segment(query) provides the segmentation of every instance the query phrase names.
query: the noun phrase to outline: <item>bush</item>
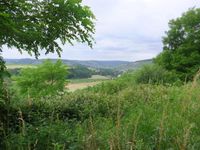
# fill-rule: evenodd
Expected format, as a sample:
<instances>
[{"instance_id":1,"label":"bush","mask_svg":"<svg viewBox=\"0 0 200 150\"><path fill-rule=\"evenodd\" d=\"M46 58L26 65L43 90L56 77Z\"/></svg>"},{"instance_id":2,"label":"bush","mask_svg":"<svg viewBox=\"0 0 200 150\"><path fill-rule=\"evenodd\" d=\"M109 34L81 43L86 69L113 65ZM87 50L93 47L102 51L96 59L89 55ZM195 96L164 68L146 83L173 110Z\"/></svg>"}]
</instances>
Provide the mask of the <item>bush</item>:
<instances>
[{"instance_id":1,"label":"bush","mask_svg":"<svg viewBox=\"0 0 200 150\"><path fill-rule=\"evenodd\" d=\"M200 110L199 95L200 85L192 83L179 86L170 86L146 84L134 84L136 73L132 74L126 74L116 80L108 82L103 85L99 85L93 90L89 88L82 91L77 91L73 93L69 93L60 97L52 97L35 101L30 104L26 100L16 103L12 103L9 109L7 122L9 123L7 127L7 135L0 138L2 145L0 145L2 149L89 149L130 149L132 148L139 149L200 149L199 129L200 127ZM0 120L2 119L1 114L5 111L1 107ZM115 90L111 91L112 87Z\"/></svg>"},{"instance_id":2,"label":"bush","mask_svg":"<svg viewBox=\"0 0 200 150\"><path fill-rule=\"evenodd\" d=\"M149 84L147 83L154 84L165 84L170 83L170 84L179 82L179 81L176 75L171 72L168 71L159 66L152 64L154 65L145 65L141 68L134 72L135 77L135 81L136 83Z\"/></svg>"}]
</instances>

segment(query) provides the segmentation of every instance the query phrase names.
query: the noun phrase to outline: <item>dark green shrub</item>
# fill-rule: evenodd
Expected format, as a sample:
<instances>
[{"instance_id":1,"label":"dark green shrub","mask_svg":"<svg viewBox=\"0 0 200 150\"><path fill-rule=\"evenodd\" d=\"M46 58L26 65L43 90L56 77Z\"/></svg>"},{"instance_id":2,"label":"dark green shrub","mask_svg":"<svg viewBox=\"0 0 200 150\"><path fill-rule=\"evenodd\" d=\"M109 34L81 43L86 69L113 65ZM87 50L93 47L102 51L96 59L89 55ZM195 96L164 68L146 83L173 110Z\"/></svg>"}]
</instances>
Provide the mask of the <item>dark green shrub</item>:
<instances>
[{"instance_id":1,"label":"dark green shrub","mask_svg":"<svg viewBox=\"0 0 200 150\"><path fill-rule=\"evenodd\" d=\"M135 77L135 81L136 83L149 84L147 83L154 84L165 84L169 83L172 84L178 82L179 82L179 80L175 74L166 70L159 66L155 65L144 65L143 67L134 72Z\"/></svg>"},{"instance_id":2,"label":"dark green shrub","mask_svg":"<svg viewBox=\"0 0 200 150\"><path fill-rule=\"evenodd\" d=\"M23 130L25 130L21 133L14 133L10 134L7 138L7 149L34 149L45 150L66 149L83 149L83 146L79 145L81 144L81 140L79 139L77 135L82 134L82 131L78 129L78 124L74 124L73 122L68 122L70 123L60 121L48 122L47 121L42 124L35 126L34 126L27 124L26 125Z\"/></svg>"}]
</instances>

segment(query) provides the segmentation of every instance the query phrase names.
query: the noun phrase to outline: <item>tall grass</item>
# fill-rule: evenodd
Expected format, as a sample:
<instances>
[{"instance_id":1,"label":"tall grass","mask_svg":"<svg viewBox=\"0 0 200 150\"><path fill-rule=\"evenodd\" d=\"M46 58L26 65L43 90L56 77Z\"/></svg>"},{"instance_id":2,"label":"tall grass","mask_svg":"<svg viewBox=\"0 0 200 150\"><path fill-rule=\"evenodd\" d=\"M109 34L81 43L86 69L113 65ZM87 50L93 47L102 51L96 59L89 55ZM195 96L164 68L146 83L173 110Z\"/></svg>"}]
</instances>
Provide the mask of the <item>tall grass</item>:
<instances>
[{"instance_id":1,"label":"tall grass","mask_svg":"<svg viewBox=\"0 0 200 150\"><path fill-rule=\"evenodd\" d=\"M54 150L69 149L81 149L94 150L98 149L123 150L125 149L130 150L159 149L157 150L170 149L179 149L183 150L190 149L200 149L200 114L200 85L198 81L199 74L195 77L193 82L177 86L173 84L137 84L135 81L135 74L127 74L116 80L106 82L100 85L90 88L72 93L67 93L61 97L57 96L53 98L39 99L35 100L30 103L30 99L12 99L10 106L8 126L1 126L1 131L6 131L2 140L1 149L50 149ZM0 118L2 124L6 123Z\"/></svg>"}]
</instances>

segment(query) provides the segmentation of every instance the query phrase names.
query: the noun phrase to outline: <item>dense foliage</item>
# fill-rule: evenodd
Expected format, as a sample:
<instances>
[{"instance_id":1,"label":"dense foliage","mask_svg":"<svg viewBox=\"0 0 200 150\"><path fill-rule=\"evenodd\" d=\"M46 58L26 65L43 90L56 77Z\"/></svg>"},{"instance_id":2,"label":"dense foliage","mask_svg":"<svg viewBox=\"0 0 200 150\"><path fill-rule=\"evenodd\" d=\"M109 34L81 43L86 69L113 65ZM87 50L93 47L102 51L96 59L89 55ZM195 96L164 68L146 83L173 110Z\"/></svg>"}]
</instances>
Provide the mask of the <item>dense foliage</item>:
<instances>
[{"instance_id":1,"label":"dense foliage","mask_svg":"<svg viewBox=\"0 0 200 150\"><path fill-rule=\"evenodd\" d=\"M173 73L168 71L160 66L154 64L152 65L145 65L139 69L135 71L135 79L136 83L141 83L146 84L150 83L151 84L173 84L178 83L179 80L177 76L176 78L176 74Z\"/></svg>"},{"instance_id":2,"label":"dense foliage","mask_svg":"<svg viewBox=\"0 0 200 150\"><path fill-rule=\"evenodd\" d=\"M46 60L40 65L35 68L25 68L21 70L20 75L14 78L14 79L16 83L16 88L19 89L21 94L32 98L39 97L52 96L58 94L58 91L62 91L64 90L67 71L67 69L65 65L59 59L56 63L52 63L50 60Z\"/></svg>"},{"instance_id":3,"label":"dense foliage","mask_svg":"<svg viewBox=\"0 0 200 150\"><path fill-rule=\"evenodd\" d=\"M0 85L4 84L3 83L4 78L10 74L7 72L5 62L1 56L0 57Z\"/></svg>"},{"instance_id":4,"label":"dense foliage","mask_svg":"<svg viewBox=\"0 0 200 150\"><path fill-rule=\"evenodd\" d=\"M116 80L106 82L95 87L72 93L68 93L62 96L58 96L51 99L47 98L43 100L39 99L30 104L27 99L13 99L7 121L9 124L9 130L1 142L2 149L92 149L170 149L200 149L199 132L200 124L199 109L199 92L200 88L199 83L195 81L191 84L179 86L169 86L145 84L135 84L134 74L126 74Z\"/></svg>"},{"instance_id":5,"label":"dense foliage","mask_svg":"<svg viewBox=\"0 0 200 150\"><path fill-rule=\"evenodd\" d=\"M36 57L40 55L39 50L46 50L46 54L51 52L52 53L57 52L59 55L62 50L57 41L60 40L63 44L68 43L73 44L74 41L82 42L86 43L90 46L92 46L92 42L93 40L92 35L94 32L94 22L93 22L95 18L93 14L87 6L83 6L81 0L23 0L18 1L12 0L2 0L0 3L0 48L2 45L6 45L9 47L16 47L20 51L26 51L30 54L34 54Z\"/></svg>"},{"instance_id":6,"label":"dense foliage","mask_svg":"<svg viewBox=\"0 0 200 150\"><path fill-rule=\"evenodd\" d=\"M5 103L5 97L7 97L6 89L4 88L6 88L5 83L5 78L10 77L10 75L6 68L6 67L5 63L2 57L0 55L0 103Z\"/></svg>"},{"instance_id":7,"label":"dense foliage","mask_svg":"<svg viewBox=\"0 0 200 150\"><path fill-rule=\"evenodd\" d=\"M176 19L169 22L169 31L166 32L166 36L163 38L164 50L156 59L156 63L160 65L166 69L174 72L183 80L191 80L200 67L200 39L199 41L200 35L200 8L192 8L181 16L181 17Z\"/></svg>"}]
</instances>

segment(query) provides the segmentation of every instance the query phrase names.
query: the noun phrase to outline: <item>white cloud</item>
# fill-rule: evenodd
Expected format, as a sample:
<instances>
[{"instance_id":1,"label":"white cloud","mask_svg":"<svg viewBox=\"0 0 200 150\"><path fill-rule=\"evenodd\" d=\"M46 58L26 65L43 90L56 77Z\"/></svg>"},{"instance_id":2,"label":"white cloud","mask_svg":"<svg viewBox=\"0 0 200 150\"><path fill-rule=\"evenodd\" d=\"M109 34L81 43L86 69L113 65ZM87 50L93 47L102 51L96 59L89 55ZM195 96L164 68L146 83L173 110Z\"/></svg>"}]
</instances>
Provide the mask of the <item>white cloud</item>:
<instances>
[{"instance_id":1,"label":"white cloud","mask_svg":"<svg viewBox=\"0 0 200 150\"><path fill-rule=\"evenodd\" d=\"M97 43L92 51L89 47L79 44L73 47L69 46L64 46L63 49L62 58L67 59L96 60L94 59L104 60L102 59L111 60L127 60L132 61L155 57L158 53L162 51L162 37L164 33L168 28L168 21L181 15L185 11L192 7L196 6L196 7L200 6L200 0L83 0L84 4L86 4L90 6L97 18L96 27L96 33L95 37ZM7 58L15 58L28 57L27 53L22 55L15 50L11 51L4 48L3 56ZM58 55L53 54L46 56L42 54L41 58L47 57L56 58Z\"/></svg>"}]
</instances>

